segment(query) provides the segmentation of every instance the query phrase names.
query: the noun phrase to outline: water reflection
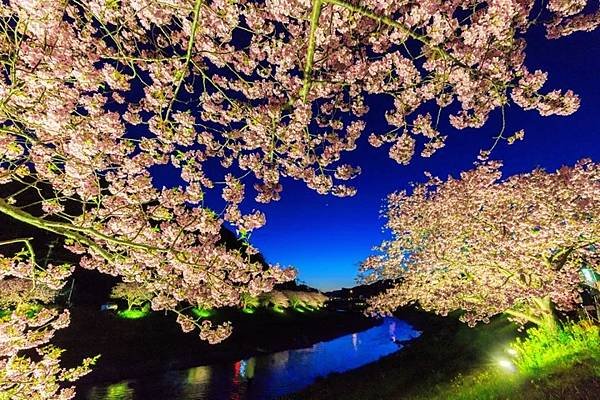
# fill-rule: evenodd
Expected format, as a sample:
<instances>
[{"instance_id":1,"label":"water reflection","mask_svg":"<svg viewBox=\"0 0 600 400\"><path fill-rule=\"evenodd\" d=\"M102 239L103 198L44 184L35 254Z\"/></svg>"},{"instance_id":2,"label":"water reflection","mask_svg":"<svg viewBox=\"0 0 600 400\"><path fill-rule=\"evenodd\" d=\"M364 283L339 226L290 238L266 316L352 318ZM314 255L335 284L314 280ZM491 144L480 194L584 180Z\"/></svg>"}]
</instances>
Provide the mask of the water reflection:
<instances>
[{"instance_id":1,"label":"water reflection","mask_svg":"<svg viewBox=\"0 0 600 400\"><path fill-rule=\"evenodd\" d=\"M271 355L270 360L273 368L275 368L280 369L285 367L289 361L289 350L285 350Z\"/></svg>"},{"instance_id":2,"label":"water reflection","mask_svg":"<svg viewBox=\"0 0 600 400\"><path fill-rule=\"evenodd\" d=\"M251 381L254 377L255 372L256 360L253 356L249 359L241 361L240 373L242 377L244 377L247 381Z\"/></svg>"},{"instance_id":3,"label":"water reflection","mask_svg":"<svg viewBox=\"0 0 600 400\"><path fill-rule=\"evenodd\" d=\"M134 399L134 390L129 387L129 383L125 381L110 385L103 388L97 387L92 388L89 394L89 398L100 399L107 399L130 400Z\"/></svg>"},{"instance_id":4,"label":"water reflection","mask_svg":"<svg viewBox=\"0 0 600 400\"><path fill-rule=\"evenodd\" d=\"M389 333L391 341L396 342L396 338L395 334L396 328L396 322L394 321L389 324Z\"/></svg>"},{"instance_id":5,"label":"water reflection","mask_svg":"<svg viewBox=\"0 0 600 400\"><path fill-rule=\"evenodd\" d=\"M358 335L359 334L355 333L351 335L352 339L352 343L354 351L357 351L358 349Z\"/></svg>"},{"instance_id":6,"label":"water reflection","mask_svg":"<svg viewBox=\"0 0 600 400\"><path fill-rule=\"evenodd\" d=\"M187 376L186 383L189 385L207 384L210 383L211 373L211 368L208 366L202 366L193 368L187 370Z\"/></svg>"},{"instance_id":7,"label":"water reflection","mask_svg":"<svg viewBox=\"0 0 600 400\"><path fill-rule=\"evenodd\" d=\"M203 392L205 388L210 386L212 377L212 368L209 366L201 366L182 371L186 376L184 383L180 387L179 398L194 398L194 393ZM173 378L178 379L178 375Z\"/></svg>"},{"instance_id":8,"label":"water reflection","mask_svg":"<svg viewBox=\"0 0 600 400\"><path fill-rule=\"evenodd\" d=\"M358 367L376 360L399 349L398 342L409 340L419 334L404 322L394 318L386 318L382 324L365 331L344 336L303 349L284 351L272 354L253 357L233 363L219 364L197 367L182 371L170 371L162 375L121 382L80 391L85 394L83 398L91 400L134 400L159 399L182 400L247 400L270 399L299 390L313 382L317 377L326 375L332 372L341 372Z\"/></svg>"}]
</instances>

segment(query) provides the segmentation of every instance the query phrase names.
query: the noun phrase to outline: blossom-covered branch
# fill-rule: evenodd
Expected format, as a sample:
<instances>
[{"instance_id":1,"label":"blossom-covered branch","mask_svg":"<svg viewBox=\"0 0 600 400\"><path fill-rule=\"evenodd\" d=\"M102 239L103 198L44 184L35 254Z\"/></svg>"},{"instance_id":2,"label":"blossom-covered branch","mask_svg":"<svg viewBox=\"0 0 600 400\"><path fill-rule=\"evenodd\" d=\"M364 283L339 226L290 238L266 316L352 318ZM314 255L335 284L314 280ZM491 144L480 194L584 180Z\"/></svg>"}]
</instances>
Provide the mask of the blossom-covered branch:
<instances>
[{"instance_id":1,"label":"blossom-covered branch","mask_svg":"<svg viewBox=\"0 0 600 400\"><path fill-rule=\"evenodd\" d=\"M89 372L97 357L84 359L79 367L66 369L60 365L61 349L48 344L56 330L66 327L70 319L68 310L61 310L53 305L55 296L64 283L72 268L66 265L57 266L49 265L43 267L34 263L35 257L29 244L23 252L11 258L0 257L0 397L8 399L56 399L65 400L73 398L75 394L74 388L70 384ZM17 241L27 243L28 238ZM9 240L0 244L9 244ZM35 355L30 351L35 349Z\"/></svg>"}]
</instances>

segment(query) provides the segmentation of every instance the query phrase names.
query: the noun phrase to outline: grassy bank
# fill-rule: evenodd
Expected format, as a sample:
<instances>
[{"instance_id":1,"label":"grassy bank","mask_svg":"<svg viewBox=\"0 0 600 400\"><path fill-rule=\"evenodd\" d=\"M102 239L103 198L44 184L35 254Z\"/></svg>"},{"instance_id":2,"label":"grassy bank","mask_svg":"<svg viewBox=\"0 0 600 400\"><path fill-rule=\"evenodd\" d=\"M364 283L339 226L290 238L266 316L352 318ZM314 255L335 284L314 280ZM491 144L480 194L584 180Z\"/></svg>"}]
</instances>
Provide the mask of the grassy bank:
<instances>
[{"instance_id":1,"label":"grassy bank","mask_svg":"<svg viewBox=\"0 0 600 400\"><path fill-rule=\"evenodd\" d=\"M409 399L414 400L481 399L569 399L590 400L600 398L600 341L597 337L597 330L573 337L563 335L553 339L537 338L533 341L524 341L516 350L514 344L518 335L514 326L503 318L497 318L487 325L469 328L452 318L444 318L411 313L400 316L424 331L423 335L402 351L374 363L346 373L328 376L303 391L286 397L285 399L349 399L364 400ZM533 355L529 359L524 354Z\"/></svg>"},{"instance_id":2,"label":"grassy bank","mask_svg":"<svg viewBox=\"0 0 600 400\"><path fill-rule=\"evenodd\" d=\"M578 324L565 324L560 330L529 329L526 337L515 342L501 354L496 355L492 364L478 368L464 375L460 374L450 382L442 382L432 386L419 388L415 394L407 397L413 400L458 399L530 399L534 400L561 399L570 399L591 400L600 398L600 328L586 321Z\"/></svg>"}]
</instances>

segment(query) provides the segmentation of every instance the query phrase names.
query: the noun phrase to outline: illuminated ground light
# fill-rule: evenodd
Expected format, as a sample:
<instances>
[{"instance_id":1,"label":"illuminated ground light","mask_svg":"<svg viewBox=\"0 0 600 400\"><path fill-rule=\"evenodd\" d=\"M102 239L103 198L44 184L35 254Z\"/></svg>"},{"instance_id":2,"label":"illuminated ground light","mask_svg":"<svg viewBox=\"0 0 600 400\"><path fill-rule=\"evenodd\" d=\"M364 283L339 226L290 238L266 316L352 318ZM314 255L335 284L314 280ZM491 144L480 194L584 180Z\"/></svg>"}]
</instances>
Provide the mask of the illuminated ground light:
<instances>
[{"instance_id":1,"label":"illuminated ground light","mask_svg":"<svg viewBox=\"0 0 600 400\"><path fill-rule=\"evenodd\" d=\"M247 314L251 314L255 313L256 310L254 308L248 307L244 307L242 310L242 312Z\"/></svg>"},{"instance_id":2,"label":"illuminated ground light","mask_svg":"<svg viewBox=\"0 0 600 400\"><path fill-rule=\"evenodd\" d=\"M213 315L214 315L214 311L209 309L205 309L197 307L193 307L191 311L196 317L201 318L207 318Z\"/></svg>"},{"instance_id":3,"label":"illuminated ground light","mask_svg":"<svg viewBox=\"0 0 600 400\"><path fill-rule=\"evenodd\" d=\"M285 313L285 310L279 307L280 306L276 306L271 309L276 312L281 314Z\"/></svg>"},{"instance_id":4,"label":"illuminated ground light","mask_svg":"<svg viewBox=\"0 0 600 400\"><path fill-rule=\"evenodd\" d=\"M497 360L497 364L504 370L510 372L516 372L516 368L514 364L514 363L507 359L503 358Z\"/></svg>"},{"instance_id":5,"label":"illuminated ground light","mask_svg":"<svg viewBox=\"0 0 600 400\"><path fill-rule=\"evenodd\" d=\"M125 310L116 312L118 316L125 319L140 319L145 317L150 313L147 311L140 310L134 309L130 309L132 310Z\"/></svg>"},{"instance_id":6,"label":"illuminated ground light","mask_svg":"<svg viewBox=\"0 0 600 400\"><path fill-rule=\"evenodd\" d=\"M298 312L304 313L306 311L303 308L299 307L294 307L294 310Z\"/></svg>"},{"instance_id":7,"label":"illuminated ground light","mask_svg":"<svg viewBox=\"0 0 600 400\"><path fill-rule=\"evenodd\" d=\"M583 274L584 278L588 284L593 286L597 281L598 283L600 279L600 275L598 275L592 268L586 267L581 269L581 273Z\"/></svg>"}]
</instances>

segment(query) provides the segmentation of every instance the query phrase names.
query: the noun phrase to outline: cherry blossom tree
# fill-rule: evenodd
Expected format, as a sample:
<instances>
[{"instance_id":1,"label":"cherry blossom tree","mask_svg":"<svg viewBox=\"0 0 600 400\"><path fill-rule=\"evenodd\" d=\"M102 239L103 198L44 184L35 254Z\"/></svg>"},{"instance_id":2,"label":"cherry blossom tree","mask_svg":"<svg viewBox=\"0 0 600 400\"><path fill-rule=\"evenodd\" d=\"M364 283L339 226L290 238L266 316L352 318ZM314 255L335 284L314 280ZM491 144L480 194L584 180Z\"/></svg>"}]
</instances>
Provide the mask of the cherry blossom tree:
<instances>
[{"instance_id":1,"label":"cherry blossom tree","mask_svg":"<svg viewBox=\"0 0 600 400\"><path fill-rule=\"evenodd\" d=\"M411 194L404 191L389 196L386 212L393 239L382 243L381 253L366 260L362 266L363 278L367 280L392 279L398 281L391 289L370 300L370 312L388 312L404 305L416 302L424 309L445 315L454 310L463 310L462 319L472 325L500 313L506 313L521 323L530 322L545 326L554 326L553 308L572 310L580 300L581 268L585 266L600 270L600 165L584 159L573 167L564 167L553 173L538 170L501 180L500 162L489 162L462 174L459 179L448 178L445 182L431 176L427 183L415 186Z\"/></svg>"},{"instance_id":2,"label":"cherry blossom tree","mask_svg":"<svg viewBox=\"0 0 600 400\"><path fill-rule=\"evenodd\" d=\"M302 300L303 300L304 306L308 308L313 310L322 308L325 304L329 297L319 292L300 292L299 294Z\"/></svg>"},{"instance_id":3,"label":"cherry blossom tree","mask_svg":"<svg viewBox=\"0 0 600 400\"><path fill-rule=\"evenodd\" d=\"M292 278L292 272L274 267L266 270L243 255L218 245L220 224L231 223L244 238L266 221L261 212L242 213L240 206L245 194L244 175L254 175L257 202L278 200L283 176L301 180L318 192L346 196L356 191L342 182L358 174L361 169L340 163L341 153L355 148L369 110L364 97L374 95L390 99L393 104L386 115L391 131L370 136L371 144L392 143L389 154L400 163L409 163L415 150L415 138L426 138L422 154L427 156L443 146L445 136L437 131L437 122L452 103L459 107L448 115L455 128L481 127L492 111L502 109L511 102L525 109L536 109L543 115L567 115L576 110L580 101L572 91L540 93L547 74L525 68L525 33L540 13L546 16L549 38L595 27L596 15L585 10L586 1L551 1L546 7L533 1L437 1L383 3L372 0L356 3L339 0L243 2L211 1L69 1L13 0L0 6L3 65L0 112L2 157L0 176L2 183L21 182L31 191L41 192L40 185L49 184L52 193L39 199L44 215L35 216L17 194L0 199L0 211L18 220L66 237L70 250L82 255L81 264L140 284L153 294L153 309L175 309L181 301L218 307L240 304L240 294L249 288L252 296L271 289L274 283ZM175 171L181 186L156 189L151 172L162 168ZM216 214L204 204L205 192L221 185L225 209ZM220 162L227 174L214 178L206 168L212 159ZM427 103L438 105L438 118L418 111ZM79 203L78 213L65 211L66 201Z\"/></svg>"},{"instance_id":4,"label":"cherry blossom tree","mask_svg":"<svg viewBox=\"0 0 600 400\"><path fill-rule=\"evenodd\" d=\"M287 296L282 292L278 290L274 290L267 293L263 293L260 297L261 304L265 307L273 306L275 309L280 310L287 308L289 305L289 300Z\"/></svg>"},{"instance_id":5,"label":"cherry blossom tree","mask_svg":"<svg viewBox=\"0 0 600 400\"><path fill-rule=\"evenodd\" d=\"M597 28L600 15L586 0L552 0L547 3L530 0L453 1L303 0L230 1L218 0L7 0L0 4L0 43L2 70L0 81L0 185L19 183L25 187L0 199L0 212L19 221L64 237L70 250L81 256L80 266L121 277L152 293L152 309L174 311L186 332L198 326L201 338L217 342L231 331L229 324L214 328L208 320L199 323L181 314L181 303L213 308L240 305L242 292L255 296L272 289L274 284L293 279L294 271L273 266L267 269L249 259L256 250L249 245L243 252L221 246L219 231L224 222L234 226L243 239L266 222L261 211L242 212L247 182L253 186L258 203L279 200L282 176L300 180L319 193L349 196L356 190L344 182L360 174L360 167L342 163L342 153L353 150L365 127L369 96L391 104L385 115L390 130L369 135L371 145L390 144L389 155L401 164L408 164L419 146L424 157L443 147L446 135L437 128L442 115L457 129L483 126L493 111L502 112L510 104L545 115L568 115L577 109L580 99L570 90L541 91L547 77L543 71L529 71L525 65L526 32L536 23L545 23L549 39ZM222 210L210 210L206 193L219 189L225 204ZM505 139L511 141L523 137L522 131L507 136L502 128L490 148ZM169 187L160 188L154 177L172 171ZM18 276L17 264L11 262L1 277ZM26 193L37 193L40 199L32 204L25 201ZM425 106L437 108L435 115L423 111ZM485 158L491 149L483 149L480 157Z\"/></svg>"},{"instance_id":6,"label":"cherry blossom tree","mask_svg":"<svg viewBox=\"0 0 600 400\"><path fill-rule=\"evenodd\" d=\"M243 293L241 297L242 297L242 305L244 310L254 310L259 307L261 303L259 297L250 295L251 294Z\"/></svg>"},{"instance_id":7,"label":"cherry blossom tree","mask_svg":"<svg viewBox=\"0 0 600 400\"><path fill-rule=\"evenodd\" d=\"M304 299L302 295L302 292L296 291L283 291L283 293L287 298L290 306L295 309L299 309L305 305Z\"/></svg>"},{"instance_id":8,"label":"cherry blossom tree","mask_svg":"<svg viewBox=\"0 0 600 400\"><path fill-rule=\"evenodd\" d=\"M140 308L151 301L153 295L147 291L142 287L137 284L133 283L121 282L114 286L111 292L110 297L114 299L123 299L127 301L128 309L129 311L134 307Z\"/></svg>"}]
</instances>

